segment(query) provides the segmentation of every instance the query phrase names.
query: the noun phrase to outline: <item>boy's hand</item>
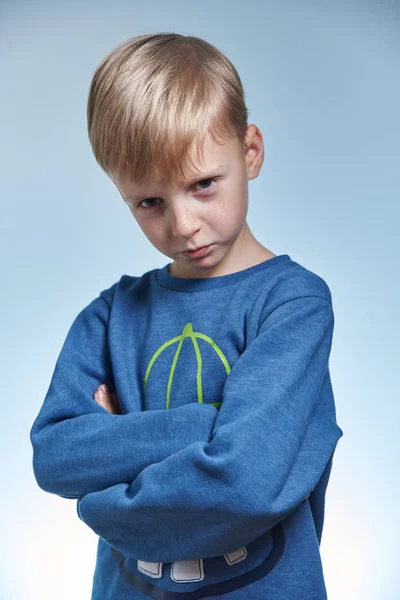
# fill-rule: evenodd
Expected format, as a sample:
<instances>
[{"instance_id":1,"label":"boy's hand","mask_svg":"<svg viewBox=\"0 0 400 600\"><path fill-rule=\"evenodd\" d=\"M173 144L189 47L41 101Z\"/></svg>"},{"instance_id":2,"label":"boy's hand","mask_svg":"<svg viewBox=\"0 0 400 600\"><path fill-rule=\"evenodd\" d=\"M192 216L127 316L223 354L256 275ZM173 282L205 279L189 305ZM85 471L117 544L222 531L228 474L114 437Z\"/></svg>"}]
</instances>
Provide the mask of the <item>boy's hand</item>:
<instances>
[{"instance_id":1,"label":"boy's hand","mask_svg":"<svg viewBox=\"0 0 400 600\"><path fill-rule=\"evenodd\" d=\"M94 400L100 405L108 411L113 414L121 414L121 411L118 398L116 393L110 391L106 384L99 386L94 396Z\"/></svg>"}]
</instances>

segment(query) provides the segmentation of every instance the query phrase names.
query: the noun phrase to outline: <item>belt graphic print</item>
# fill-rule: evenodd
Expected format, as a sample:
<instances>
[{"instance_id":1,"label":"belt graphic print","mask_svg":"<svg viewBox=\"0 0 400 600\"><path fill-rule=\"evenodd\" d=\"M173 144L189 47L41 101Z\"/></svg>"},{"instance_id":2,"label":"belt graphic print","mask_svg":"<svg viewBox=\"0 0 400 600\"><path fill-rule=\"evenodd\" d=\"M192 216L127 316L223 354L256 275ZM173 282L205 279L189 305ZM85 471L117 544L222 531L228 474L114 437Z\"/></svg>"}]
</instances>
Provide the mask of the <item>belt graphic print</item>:
<instances>
[{"instance_id":1,"label":"belt graphic print","mask_svg":"<svg viewBox=\"0 0 400 600\"><path fill-rule=\"evenodd\" d=\"M269 573L277 565L283 554L285 547L285 539L282 524L278 523L270 530L273 544L270 552L265 560L261 564L247 572L227 580L205 585L202 587L189 592L173 592L159 587L142 578L125 566L125 556L114 548L112 548L112 555L119 564L120 575L126 583L136 588L153 600L196 600L210 596L222 595L240 588L259 580ZM171 579L177 583L189 583L204 580L203 559L185 561L176 561L171 566ZM137 561L138 570L155 579L162 577L162 563L154 563L143 561ZM224 556L227 564L231 566L247 558L247 549L243 547L238 550Z\"/></svg>"}]
</instances>

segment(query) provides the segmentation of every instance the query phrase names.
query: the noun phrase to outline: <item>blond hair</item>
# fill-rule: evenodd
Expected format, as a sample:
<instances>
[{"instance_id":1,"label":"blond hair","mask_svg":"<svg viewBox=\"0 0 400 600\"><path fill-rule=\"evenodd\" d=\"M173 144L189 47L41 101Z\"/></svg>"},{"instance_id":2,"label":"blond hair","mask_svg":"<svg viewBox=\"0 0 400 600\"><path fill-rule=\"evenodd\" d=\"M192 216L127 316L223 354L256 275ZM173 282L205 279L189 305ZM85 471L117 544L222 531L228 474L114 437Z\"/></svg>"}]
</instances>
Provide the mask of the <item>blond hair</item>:
<instances>
[{"instance_id":1,"label":"blond hair","mask_svg":"<svg viewBox=\"0 0 400 600\"><path fill-rule=\"evenodd\" d=\"M221 143L236 136L245 154L247 149L245 143L248 113L245 103L242 84L236 68L221 51L201 38L173 33L138 35L118 45L101 61L92 78L87 105L88 136L97 162L108 175L115 174L141 184L157 179L164 184L171 180L184 181L188 168L197 170L191 155L191 149L204 160L204 142L208 133L215 143Z\"/></svg>"}]
</instances>

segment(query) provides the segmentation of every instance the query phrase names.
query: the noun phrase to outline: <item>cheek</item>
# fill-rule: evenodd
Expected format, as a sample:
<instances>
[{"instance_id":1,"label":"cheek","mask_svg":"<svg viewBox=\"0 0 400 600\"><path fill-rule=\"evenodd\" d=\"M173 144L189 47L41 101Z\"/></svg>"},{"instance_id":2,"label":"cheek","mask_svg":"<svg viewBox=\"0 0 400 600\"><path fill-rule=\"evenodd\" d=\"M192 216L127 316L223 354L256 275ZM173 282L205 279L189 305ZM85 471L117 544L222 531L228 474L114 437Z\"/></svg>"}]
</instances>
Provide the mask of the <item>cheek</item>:
<instances>
[{"instance_id":1,"label":"cheek","mask_svg":"<svg viewBox=\"0 0 400 600\"><path fill-rule=\"evenodd\" d=\"M140 228L149 241L153 242L158 239L162 236L162 232L160 227L155 224L155 222L145 218L146 219L136 219L137 222Z\"/></svg>"},{"instance_id":2,"label":"cheek","mask_svg":"<svg viewBox=\"0 0 400 600\"><path fill-rule=\"evenodd\" d=\"M215 220L219 222L222 228L226 230L241 224L246 217L247 213L247 195L239 190L231 193L227 193L217 206L215 212Z\"/></svg>"}]
</instances>

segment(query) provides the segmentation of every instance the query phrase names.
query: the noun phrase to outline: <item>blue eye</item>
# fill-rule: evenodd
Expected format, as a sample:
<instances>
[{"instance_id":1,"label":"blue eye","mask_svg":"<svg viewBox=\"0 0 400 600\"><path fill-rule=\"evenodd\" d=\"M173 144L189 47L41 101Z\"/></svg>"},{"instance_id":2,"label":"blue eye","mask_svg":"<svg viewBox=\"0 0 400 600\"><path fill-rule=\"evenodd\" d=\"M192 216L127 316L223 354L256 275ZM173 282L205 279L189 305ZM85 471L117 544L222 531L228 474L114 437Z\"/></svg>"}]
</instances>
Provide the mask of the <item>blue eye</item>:
<instances>
[{"instance_id":1,"label":"blue eye","mask_svg":"<svg viewBox=\"0 0 400 600\"><path fill-rule=\"evenodd\" d=\"M138 206L143 206L143 203L152 201L153 200L157 200L157 198L151 198L144 200L141 202L140 202ZM148 207L145 206L145 208L151 208L155 205L150 205L152 206Z\"/></svg>"},{"instance_id":2,"label":"blue eye","mask_svg":"<svg viewBox=\"0 0 400 600\"><path fill-rule=\"evenodd\" d=\"M201 180L194 185L198 185L205 182L215 182L216 180L216 178L208 178L210 179L205 179ZM201 188L201 190L207 191L211 188L209 187L205 188Z\"/></svg>"},{"instance_id":3,"label":"blue eye","mask_svg":"<svg viewBox=\"0 0 400 600\"><path fill-rule=\"evenodd\" d=\"M153 208L157 205L155 203L151 204L152 201L156 201L160 199L158 198L149 198L142 201L138 204L138 207L143 207L141 208L149 209ZM209 182L216 183L217 179L218 178L208 178L199 181L194 184L193 183L193 187L197 185L202 184L205 182ZM215 187L216 186L209 186L207 187L203 187L198 191L203 191L207 193ZM150 203L150 205L145 205L145 203Z\"/></svg>"}]
</instances>

